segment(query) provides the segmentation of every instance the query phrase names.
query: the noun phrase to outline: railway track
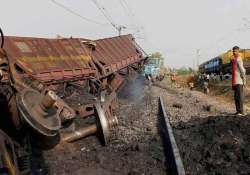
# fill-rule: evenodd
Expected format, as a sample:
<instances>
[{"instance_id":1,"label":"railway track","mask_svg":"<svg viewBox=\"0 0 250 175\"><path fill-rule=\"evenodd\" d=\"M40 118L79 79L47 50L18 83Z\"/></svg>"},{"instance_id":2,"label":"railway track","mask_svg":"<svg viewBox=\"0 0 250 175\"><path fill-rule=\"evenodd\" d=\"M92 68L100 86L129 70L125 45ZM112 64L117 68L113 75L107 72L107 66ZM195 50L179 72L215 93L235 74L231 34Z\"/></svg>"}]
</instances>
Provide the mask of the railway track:
<instances>
[{"instance_id":1,"label":"railway track","mask_svg":"<svg viewBox=\"0 0 250 175\"><path fill-rule=\"evenodd\" d=\"M173 141L173 135L168 134L172 132L167 121L167 117L162 99L158 97L158 94L153 95L152 91L146 88L144 80L144 77L140 76L135 81L128 82L121 90L118 96L119 102L119 110L116 114L119 121L118 127L114 130L114 134L111 138L111 142L105 147L100 146L98 139L92 136L73 143L68 143L47 151L44 151L43 156L44 159L47 164L48 171L52 174L113 174L117 175L124 174L157 174L161 175L168 174L177 174L183 175L185 172L179 154L177 154L178 150L176 145ZM133 89L141 89L138 91L133 91ZM151 94L152 96L147 96Z\"/></svg>"},{"instance_id":2,"label":"railway track","mask_svg":"<svg viewBox=\"0 0 250 175\"><path fill-rule=\"evenodd\" d=\"M93 137L81 142L72 143L67 145L69 152L72 152L71 148L76 148L76 155L71 153L67 154L62 154L61 150L56 149L52 150L45 155L44 159L48 159L47 155L53 152L59 157L63 157L63 158L68 161L62 162L60 160L60 164L71 166L71 163L76 164L78 154L84 156L84 157L79 157L82 166L85 164L88 166L90 162L94 160L95 165L89 165L94 169L95 166L102 166L108 169L92 170L92 173L96 173L99 171L108 171L108 173L112 173L116 174L117 169L113 168L118 164L119 174L127 174L123 169L123 167L119 167L119 165L124 163L129 164L127 168L136 167L141 174L146 167L148 163L153 164L154 160L158 161L158 165L154 167L150 167L151 169L150 171L157 173L158 171L162 174L184 175L186 174L184 168L179 152L167 114L164 102L162 97L156 98L151 97L150 101L150 114L149 118L153 121L155 121L154 126L158 131L155 135L151 133L147 136L142 132L138 142L141 143L137 145L130 141L128 144L122 144L118 146L117 143L111 143L111 145L105 148L100 148ZM137 123L133 120L137 117L132 112L128 111L126 118ZM145 104L141 104L143 100L136 103L146 107L141 109L140 106L135 106L134 110L139 111L143 111L147 108ZM159 157L153 155L159 151L165 161L159 161ZM149 139L159 137L158 143L149 143ZM53 164L58 162L58 160L50 161L49 169L54 168ZM117 159L112 168L107 166L110 166L108 162L112 161L114 158ZM128 121L124 122L129 126L124 130L130 132L129 129L134 124L128 124ZM76 160L69 162L68 157L76 157ZM164 162L165 169L161 168L160 162ZM75 173L75 170L71 169L68 173ZM136 163L145 160L146 164ZM83 149L89 150L88 152L84 153ZM104 158L108 165L102 162ZM127 155L127 158L122 157L123 154ZM141 116L141 119L145 119L146 116ZM85 172L79 170L79 174ZM127 89L127 91L131 92L130 88ZM133 103L131 99L128 103ZM134 87L132 82L130 86ZM142 123L146 122L145 121L139 121ZM144 141L140 141L143 137ZM81 162L81 161L86 159L86 161ZM136 84L135 86L141 86ZM117 139L123 139L118 137ZM97 156L97 162L95 160ZM80 168L84 170L84 167ZM135 170L129 170L132 172ZM137 94L132 94L133 96ZM140 127L138 125L138 130ZM133 134L133 136L137 134ZM65 151L67 152L67 148ZM159 149L157 148L162 147ZM86 153L87 155L85 158Z\"/></svg>"},{"instance_id":3,"label":"railway track","mask_svg":"<svg viewBox=\"0 0 250 175\"><path fill-rule=\"evenodd\" d=\"M159 114L158 118L159 122L159 126L162 142L163 144L165 157L166 159L168 174L177 175L184 175L186 174L185 171L181 157L179 151L178 147L175 140L172 128L170 124L169 119L167 115L163 99L162 97L159 97Z\"/></svg>"},{"instance_id":4,"label":"railway track","mask_svg":"<svg viewBox=\"0 0 250 175\"><path fill-rule=\"evenodd\" d=\"M6 127L8 122L12 127L5 131L8 134L13 133L13 141L20 142L20 147L23 147L22 142L31 136L31 140L39 140L40 137L49 138L60 136L51 146L55 152L57 145L68 145L61 142L70 142L81 139L94 134L101 136L102 144L107 144L111 138L111 131L115 130L115 127L118 123L114 112L118 105L118 100L116 94L126 80L135 79L137 72L141 71L147 58L141 49L135 42L132 35L128 35L91 41L80 38L48 39L6 36L0 31L2 38L0 53L0 68L1 74L0 81L0 100L6 108L6 113L1 118L7 121L0 122ZM125 154L129 159L120 159L121 162L128 164L130 160L137 160L138 157L142 162L148 157L147 163L142 164L134 162L130 164L131 172L135 170L141 173L145 171L145 167L149 169L147 164L153 164L151 171L156 175L158 170L164 173L163 159L158 157L154 158L154 153L163 155L162 149L166 154L166 158L170 174L183 174L184 170L181 166L182 164L176 146L169 123L166 122L166 115L162 100L161 101L161 110L159 118L148 109L148 121L142 115L138 115L139 120L130 113L125 114L125 118L129 118L128 120L124 119L124 127L130 138L120 138L121 146L126 149L121 149L114 144L105 150L102 147L98 152L94 141L85 147L93 147L93 157L98 157L96 164L103 164L99 154L103 154L109 163L115 158L122 157L112 149L117 149L118 153ZM142 102L135 99L137 105L132 112L136 114L145 112L145 108L141 109L139 105ZM150 131L157 128L161 128L162 141L163 145L157 141L154 137L160 138L159 134ZM141 96L140 87L139 89L136 83L127 92L133 91ZM83 145L73 145L68 144L70 152L72 147L76 146L76 151L83 150ZM151 120L154 125L149 128L140 128L146 123ZM66 133L61 132L65 127L66 129L70 123L74 129ZM108 170L108 174L117 170L114 165ZM71 159L64 164L74 164L78 161ZM138 82L143 88L144 84L144 77ZM95 123L87 123L90 117L94 118ZM26 129L23 135L19 135L22 128ZM5 150L6 145L2 144L0 150ZM150 107L151 108L157 108L157 102ZM136 126L134 120L142 122ZM74 172L72 166L68 166L71 168L69 173ZM63 151L58 149L58 157ZM12 165L17 172L19 167ZM49 140L43 143L50 145ZM155 125L159 119L159 126ZM135 150L139 155L134 155ZM92 161L81 162L84 164ZM6 166L4 163L0 168ZM24 157L17 155L17 158ZM35 134L30 134L32 130ZM126 143L126 139L131 141ZM72 157L72 153L67 156ZM120 170L125 168L121 166ZM40 50L36 50L39 46ZM14 148L11 152L15 152ZM79 174L87 174L82 172ZM158 146L161 147L158 151ZM128 103L130 106L130 99ZM129 135L130 132L134 134Z\"/></svg>"},{"instance_id":5,"label":"railway track","mask_svg":"<svg viewBox=\"0 0 250 175\"><path fill-rule=\"evenodd\" d=\"M227 120L226 126L237 129L237 125L242 127L238 129L247 128L247 123L243 128L243 124L250 120L239 118L222 117L193 123L191 128L188 122L186 127L178 128L174 128L177 143L180 143L179 148L181 153L185 152L187 156L183 156L183 162L187 165L184 170L181 158L172 131L167 114L171 110L169 104L165 105L162 97L158 98L159 94L151 95L152 105L149 109L151 115L141 115L141 111L146 111L145 99L137 102L133 110L128 107L132 100L124 104L123 109L127 109L127 113L123 110L120 112L125 114L123 119L121 114L117 116L122 120L119 124L118 129L125 129L118 132L123 133L127 132L129 136L123 140L120 136L114 140L106 147L101 147L93 136L77 142L65 145L64 150L60 147L51 151L44 155L46 160L50 159L49 168L53 173L62 174L96 174L100 173L107 174L179 174L205 174L205 172L215 172L220 171L213 169L197 172L196 168L201 161L208 165L217 163L217 158L213 157L211 164L206 162L206 157L198 149L205 149L212 152L216 151L214 148L210 150L207 145L215 145L210 137L216 138L217 128L222 132L223 123ZM203 133L207 131L216 132L205 137L206 141L204 145L197 147L198 143L195 139L200 132L193 132L193 128L197 131L198 126ZM153 124L160 132L146 131L151 121L157 121ZM163 156L165 161L159 160L159 157L151 155L158 151L164 152ZM222 140L215 142L220 145L225 145ZM235 162L229 169L233 169L237 164ZM229 137L228 144L232 140L229 132L228 137ZM240 150L245 149L247 152L247 147L243 145ZM217 167L223 173L225 168ZM226 151L225 149L220 155L220 159ZM203 159L196 161L197 155ZM238 166L243 165L243 158ZM244 129L241 134L248 133ZM247 168L240 171L248 172ZM216 125L215 129L209 125ZM171 112L171 118L175 116ZM156 137L159 137L160 141L157 141ZM169 99L164 96L164 100ZM148 123L147 119L152 119ZM183 136L185 139L179 139ZM191 144L185 144L186 141ZM161 166L167 166L163 169ZM226 136L226 132L222 133ZM51 157L47 157L49 153ZM51 160L52 155L54 160ZM157 149L161 147L164 149ZM235 170L233 172L239 172ZM191 152L193 150L197 151Z\"/></svg>"}]
</instances>

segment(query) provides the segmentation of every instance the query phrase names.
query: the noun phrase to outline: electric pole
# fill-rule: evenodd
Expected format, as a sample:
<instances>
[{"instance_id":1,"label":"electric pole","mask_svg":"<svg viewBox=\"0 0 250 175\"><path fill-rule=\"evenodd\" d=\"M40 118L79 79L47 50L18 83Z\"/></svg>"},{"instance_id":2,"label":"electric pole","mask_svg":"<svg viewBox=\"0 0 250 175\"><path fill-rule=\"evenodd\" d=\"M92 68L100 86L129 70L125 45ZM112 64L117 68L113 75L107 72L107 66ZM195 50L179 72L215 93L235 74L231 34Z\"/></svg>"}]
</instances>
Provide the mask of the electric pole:
<instances>
[{"instance_id":1,"label":"electric pole","mask_svg":"<svg viewBox=\"0 0 250 175\"><path fill-rule=\"evenodd\" d=\"M118 30L118 35L121 36L122 29L126 29L126 27L124 26L119 26L115 28Z\"/></svg>"},{"instance_id":2,"label":"electric pole","mask_svg":"<svg viewBox=\"0 0 250 175\"><path fill-rule=\"evenodd\" d=\"M200 54L200 49L198 49L196 50L197 62L197 70L199 68L199 64Z\"/></svg>"},{"instance_id":3,"label":"electric pole","mask_svg":"<svg viewBox=\"0 0 250 175\"><path fill-rule=\"evenodd\" d=\"M96 0L92 0L94 3L104 16L110 23L118 32L119 37L120 36L123 29L126 29L126 27L122 25L118 25L116 24L111 16L105 8Z\"/></svg>"},{"instance_id":4,"label":"electric pole","mask_svg":"<svg viewBox=\"0 0 250 175\"><path fill-rule=\"evenodd\" d=\"M195 57L193 60L193 71L195 71Z\"/></svg>"}]
</instances>

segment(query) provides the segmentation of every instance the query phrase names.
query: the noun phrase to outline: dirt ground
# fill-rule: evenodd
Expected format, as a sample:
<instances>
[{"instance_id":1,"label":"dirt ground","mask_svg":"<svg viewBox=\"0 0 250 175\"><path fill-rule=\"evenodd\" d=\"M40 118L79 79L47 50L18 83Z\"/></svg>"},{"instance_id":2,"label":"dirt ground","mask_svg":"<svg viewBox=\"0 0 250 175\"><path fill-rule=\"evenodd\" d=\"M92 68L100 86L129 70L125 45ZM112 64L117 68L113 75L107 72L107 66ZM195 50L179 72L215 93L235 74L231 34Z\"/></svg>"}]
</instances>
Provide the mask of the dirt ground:
<instances>
[{"instance_id":1,"label":"dirt ground","mask_svg":"<svg viewBox=\"0 0 250 175\"><path fill-rule=\"evenodd\" d=\"M183 161L187 175L216 174L220 175L241 174L250 174L250 116L242 117L238 117L231 115L234 111L234 105L229 102L223 102L220 97L212 96L208 96L198 91L192 91L182 88L171 88L168 81L165 80L150 87L144 82L144 78L140 77L132 82L128 83L119 94L120 105L117 114L119 122L118 126L111 139L110 144L104 147L96 136L91 136L73 143L67 144L61 144L50 150L41 153L45 164L36 170L37 174L67 175L68 174L80 175L85 174L89 175L102 174L166 174L167 171L165 158L160 136L158 132L157 115L157 100L160 95L164 97L166 108Z\"/></svg>"},{"instance_id":2,"label":"dirt ground","mask_svg":"<svg viewBox=\"0 0 250 175\"><path fill-rule=\"evenodd\" d=\"M44 167L40 166L36 171L37 174L68 175L68 174L81 175L103 175L118 174L125 175L158 174L156 175L166 174L165 158L160 136L159 137L157 122L157 98L151 98L144 83L144 77L140 77L124 87L119 94L119 109L117 113L119 124L115 130L110 142L106 147L102 146L99 140L96 136L91 136L73 143L63 143L50 150L43 152L42 156L44 160Z\"/></svg>"},{"instance_id":3,"label":"dirt ground","mask_svg":"<svg viewBox=\"0 0 250 175\"><path fill-rule=\"evenodd\" d=\"M230 104L234 103L233 98L234 95L232 89L231 84L231 80L226 80L220 81L219 77L214 77L216 78L211 78L209 82L209 92L210 90L209 96L211 96L217 99L218 99L224 103L228 103ZM188 88L188 83L191 79L195 82L194 85L195 85L194 89L201 92L203 91L203 86L201 82L199 83L193 75L180 75L178 76L177 77L177 86L182 87ZM244 92L245 98L244 102L245 106L245 110L250 113L250 75L247 75L247 83L245 88L244 86Z\"/></svg>"},{"instance_id":4,"label":"dirt ground","mask_svg":"<svg viewBox=\"0 0 250 175\"><path fill-rule=\"evenodd\" d=\"M161 86L165 87L165 90L161 89L154 89L159 93L165 97L166 109L170 117L171 124L172 124L177 143L179 147L180 151L187 174L193 175L194 174L200 175L201 174L216 174L227 175L250 174L250 115L242 117L233 116L234 110L234 104L222 102L220 97L203 95L203 93L196 91L192 91L185 89L170 89L167 82L162 82Z\"/></svg>"}]
</instances>

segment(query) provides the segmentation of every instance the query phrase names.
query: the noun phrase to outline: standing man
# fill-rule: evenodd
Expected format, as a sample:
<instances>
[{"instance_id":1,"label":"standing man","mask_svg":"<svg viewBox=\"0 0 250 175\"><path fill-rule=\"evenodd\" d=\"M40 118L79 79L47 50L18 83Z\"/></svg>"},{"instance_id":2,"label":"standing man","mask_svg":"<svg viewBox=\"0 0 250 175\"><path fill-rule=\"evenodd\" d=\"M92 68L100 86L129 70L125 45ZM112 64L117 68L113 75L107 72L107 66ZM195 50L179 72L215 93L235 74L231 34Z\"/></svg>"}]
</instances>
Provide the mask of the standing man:
<instances>
[{"instance_id":1,"label":"standing man","mask_svg":"<svg viewBox=\"0 0 250 175\"><path fill-rule=\"evenodd\" d=\"M232 69L232 88L234 91L234 97L236 109L236 115L242 116L246 114L244 114L243 103L244 98L243 93L243 86L247 85L246 84L245 68L244 68L242 59L239 52L240 50L241 49L237 46L234 46L232 50L233 50L233 56L231 61Z\"/></svg>"},{"instance_id":2,"label":"standing man","mask_svg":"<svg viewBox=\"0 0 250 175\"><path fill-rule=\"evenodd\" d=\"M171 84L172 88L174 86L176 86L176 78L177 80L176 75L174 71L171 75Z\"/></svg>"},{"instance_id":3,"label":"standing man","mask_svg":"<svg viewBox=\"0 0 250 175\"><path fill-rule=\"evenodd\" d=\"M209 74L205 74L203 80L204 92L205 94L209 94L209 86L208 88L209 82Z\"/></svg>"},{"instance_id":4,"label":"standing man","mask_svg":"<svg viewBox=\"0 0 250 175\"><path fill-rule=\"evenodd\" d=\"M223 74L224 73L220 72L219 77L220 77L220 81L223 81Z\"/></svg>"}]
</instances>

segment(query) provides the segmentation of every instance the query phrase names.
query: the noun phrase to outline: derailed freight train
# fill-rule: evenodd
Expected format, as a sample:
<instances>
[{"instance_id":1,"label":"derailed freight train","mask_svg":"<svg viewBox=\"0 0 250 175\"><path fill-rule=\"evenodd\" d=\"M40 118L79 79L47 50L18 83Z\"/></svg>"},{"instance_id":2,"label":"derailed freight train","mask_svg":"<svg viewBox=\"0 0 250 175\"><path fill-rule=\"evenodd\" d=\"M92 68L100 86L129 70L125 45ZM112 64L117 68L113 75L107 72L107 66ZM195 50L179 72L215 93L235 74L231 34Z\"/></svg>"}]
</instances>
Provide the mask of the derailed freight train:
<instances>
[{"instance_id":1,"label":"derailed freight train","mask_svg":"<svg viewBox=\"0 0 250 175\"><path fill-rule=\"evenodd\" d=\"M230 50L225 53L221 54L221 55L211 59L199 65L199 72L201 73L212 74L210 73L220 74L220 73L224 74L231 73L231 59L233 55L232 51ZM241 49L240 52L241 58L242 56L244 66L246 69L246 73L249 74L250 74L250 49Z\"/></svg>"},{"instance_id":2,"label":"derailed freight train","mask_svg":"<svg viewBox=\"0 0 250 175\"><path fill-rule=\"evenodd\" d=\"M21 37L5 36L2 40L2 48L0 48L0 73L1 77L0 90L1 115L0 120L0 154L0 173L13 174L30 174L29 160L30 150L30 142L36 140L40 143L38 139L45 138L55 138L56 144L63 142L70 142L89 135L98 134L105 145L109 141L110 129L116 126L118 122L114 112L117 106L117 102L116 91L123 83L125 79L142 70L145 59L143 51L137 44L132 35L125 35L116 37L97 40L91 40L79 38L68 38L56 39ZM88 117L94 117L96 122L89 126L81 126L77 120L82 120ZM63 128L74 124L75 129L69 132L64 132Z\"/></svg>"}]
</instances>

